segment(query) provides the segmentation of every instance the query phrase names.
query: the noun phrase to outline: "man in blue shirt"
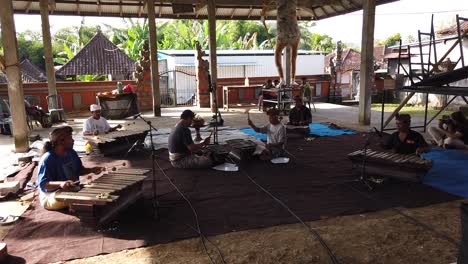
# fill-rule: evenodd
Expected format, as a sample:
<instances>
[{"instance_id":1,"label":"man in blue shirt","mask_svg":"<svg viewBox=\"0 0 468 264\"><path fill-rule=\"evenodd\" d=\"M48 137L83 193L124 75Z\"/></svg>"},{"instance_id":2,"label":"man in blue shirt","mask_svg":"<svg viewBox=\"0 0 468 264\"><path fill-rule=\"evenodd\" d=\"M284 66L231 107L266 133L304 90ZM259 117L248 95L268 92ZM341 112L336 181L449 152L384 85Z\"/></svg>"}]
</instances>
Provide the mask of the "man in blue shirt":
<instances>
[{"instance_id":1,"label":"man in blue shirt","mask_svg":"<svg viewBox=\"0 0 468 264\"><path fill-rule=\"evenodd\" d=\"M72 128L68 126L54 129L50 136L50 141L46 142L41 160L39 164L39 170L37 178L40 193L39 197L41 205L46 209L51 210L59 210L66 207L65 203L55 200L56 193L60 191L72 191L78 187L76 183L79 181L79 176L91 173L99 174L104 168L100 167L87 168L83 167L82 163L77 153L73 149L74 141L72 137Z\"/></svg>"}]
</instances>

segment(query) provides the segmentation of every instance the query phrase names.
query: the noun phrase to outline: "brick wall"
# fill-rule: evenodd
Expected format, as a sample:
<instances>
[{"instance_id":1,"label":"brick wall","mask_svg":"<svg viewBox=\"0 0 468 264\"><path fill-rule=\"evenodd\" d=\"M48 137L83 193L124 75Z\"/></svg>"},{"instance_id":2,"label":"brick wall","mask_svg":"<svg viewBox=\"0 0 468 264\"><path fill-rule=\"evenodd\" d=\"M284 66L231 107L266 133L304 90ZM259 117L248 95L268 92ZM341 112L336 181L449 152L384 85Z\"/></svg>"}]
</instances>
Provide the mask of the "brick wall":
<instances>
[{"instance_id":1,"label":"brick wall","mask_svg":"<svg viewBox=\"0 0 468 264\"><path fill-rule=\"evenodd\" d=\"M57 94L63 98L63 108L68 111L83 109L82 110L88 109L90 104L96 103L96 94L99 92L109 92L117 88L117 81L99 81L97 82L57 82ZM48 92L47 83L23 83L24 96L33 96L39 99L39 105L46 110L48 109L46 99ZM8 97L7 84L0 84L0 96L4 97ZM78 105L74 104L73 95L81 97L81 104ZM134 81L122 81L123 85L132 84L135 88L136 86Z\"/></svg>"}]
</instances>

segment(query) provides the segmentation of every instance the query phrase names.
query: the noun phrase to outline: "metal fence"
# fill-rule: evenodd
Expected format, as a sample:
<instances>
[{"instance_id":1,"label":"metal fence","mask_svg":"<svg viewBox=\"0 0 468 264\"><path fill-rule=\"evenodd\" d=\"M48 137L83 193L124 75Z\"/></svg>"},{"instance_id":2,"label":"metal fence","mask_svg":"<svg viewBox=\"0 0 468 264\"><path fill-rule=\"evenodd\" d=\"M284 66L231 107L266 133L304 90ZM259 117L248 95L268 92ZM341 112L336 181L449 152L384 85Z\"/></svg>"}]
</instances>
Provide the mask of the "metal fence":
<instances>
[{"instance_id":1,"label":"metal fence","mask_svg":"<svg viewBox=\"0 0 468 264\"><path fill-rule=\"evenodd\" d=\"M161 105L166 107L177 106L191 106L196 105L196 97L197 93L196 82L196 78L195 73L187 72L180 70L168 70L160 73L160 81L161 101Z\"/></svg>"}]
</instances>

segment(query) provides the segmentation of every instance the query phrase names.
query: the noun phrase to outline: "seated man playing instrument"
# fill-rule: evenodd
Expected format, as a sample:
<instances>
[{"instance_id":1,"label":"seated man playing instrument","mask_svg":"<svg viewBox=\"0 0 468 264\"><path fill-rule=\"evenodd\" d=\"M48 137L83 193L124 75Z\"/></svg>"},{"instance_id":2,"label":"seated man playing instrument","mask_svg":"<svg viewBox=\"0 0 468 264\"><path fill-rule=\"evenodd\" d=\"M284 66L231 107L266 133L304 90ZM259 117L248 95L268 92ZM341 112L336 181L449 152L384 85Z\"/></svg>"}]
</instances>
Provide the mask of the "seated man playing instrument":
<instances>
[{"instance_id":1,"label":"seated man playing instrument","mask_svg":"<svg viewBox=\"0 0 468 264\"><path fill-rule=\"evenodd\" d=\"M199 155L195 153L201 150L210 143L210 137L207 137L201 144L194 144L189 127L192 123L195 116L195 113L190 110L184 110L180 117L180 120L172 130L169 136L168 146L169 150L169 158L173 167L185 169L200 168L210 168L213 164L212 158L207 154Z\"/></svg>"},{"instance_id":2,"label":"seated man playing instrument","mask_svg":"<svg viewBox=\"0 0 468 264\"><path fill-rule=\"evenodd\" d=\"M286 129L284 125L280 122L279 118L279 111L276 109L271 109L266 112L269 118L269 124L261 127L257 127L248 117L248 124L253 128L255 132L267 134L267 145L261 144L257 145L257 148L253 154L260 154L260 159L267 160L279 157L284 156L285 152L285 145L287 140Z\"/></svg>"},{"instance_id":3,"label":"seated man playing instrument","mask_svg":"<svg viewBox=\"0 0 468 264\"><path fill-rule=\"evenodd\" d=\"M59 210L66 207L65 203L56 200L55 195L61 191L74 191L78 186L79 176L91 173L99 174L103 169L102 167L84 168L78 154L73 149L74 141L72 137L72 128L68 126L54 129L50 136L50 140L45 143L42 156L39 165L39 169L37 177L37 183L39 187L39 195L40 203L46 210Z\"/></svg>"},{"instance_id":4,"label":"seated man playing instrument","mask_svg":"<svg viewBox=\"0 0 468 264\"><path fill-rule=\"evenodd\" d=\"M429 146L422 135L419 133L410 129L411 119L410 114L396 114L396 124L398 131L394 132L383 144L384 148L388 149L392 149L395 153L402 154L420 154L426 152L430 150Z\"/></svg>"},{"instance_id":5,"label":"seated man playing instrument","mask_svg":"<svg viewBox=\"0 0 468 264\"><path fill-rule=\"evenodd\" d=\"M308 135L310 131L309 125L312 121L312 117L310 109L305 106L301 97L299 96L294 97L295 105L290 111L289 116L289 121L286 127L288 133L298 133L302 135Z\"/></svg>"},{"instance_id":6,"label":"seated man playing instrument","mask_svg":"<svg viewBox=\"0 0 468 264\"><path fill-rule=\"evenodd\" d=\"M454 112L449 116L445 116L439 120L439 124L438 127L429 127L429 133L433 139L434 143L441 147L455 149L468 149L468 121L464 115L461 111L456 111L458 112Z\"/></svg>"},{"instance_id":7,"label":"seated man playing instrument","mask_svg":"<svg viewBox=\"0 0 468 264\"><path fill-rule=\"evenodd\" d=\"M120 124L112 128L110 126L108 122L105 118L101 116L101 108L99 105L93 104L90 106L90 110L92 114L92 116L87 119L84 124L83 131L83 135L94 135L103 134L115 131L123 126L120 125Z\"/></svg>"}]
</instances>

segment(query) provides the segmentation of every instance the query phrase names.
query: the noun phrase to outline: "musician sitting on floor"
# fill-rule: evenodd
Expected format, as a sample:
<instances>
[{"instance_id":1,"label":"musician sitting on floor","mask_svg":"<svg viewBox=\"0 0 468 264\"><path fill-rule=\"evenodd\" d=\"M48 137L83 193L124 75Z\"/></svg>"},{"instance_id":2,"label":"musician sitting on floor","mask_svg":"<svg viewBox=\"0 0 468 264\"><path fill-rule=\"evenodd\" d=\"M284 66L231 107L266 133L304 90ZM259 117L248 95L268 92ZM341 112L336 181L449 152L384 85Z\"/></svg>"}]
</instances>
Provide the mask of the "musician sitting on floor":
<instances>
[{"instance_id":1,"label":"musician sitting on floor","mask_svg":"<svg viewBox=\"0 0 468 264\"><path fill-rule=\"evenodd\" d=\"M39 165L39 169L37 177L37 183L39 187L39 197L40 203L45 209L52 210L59 210L66 207L65 203L56 200L55 195L61 191L71 191L79 187L75 184L79 180L79 176L91 173L99 174L103 169L102 167L84 168L78 155L73 149L74 141L72 137L72 128L68 126L54 129L50 136L50 141L45 143L42 156Z\"/></svg>"},{"instance_id":2,"label":"musician sitting on floor","mask_svg":"<svg viewBox=\"0 0 468 264\"><path fill-rule=\"evenodd\" d=\"M396 114L396 124L398 131L393 133L385 142L383 145L386 149L392 149L395 153L404 154L420 154L429 151L429 147L423 136L419 133L410 129L411 119L410 114Z\"/></svg>"},{"instance_id":3,"label":"musician sitting on floor","mask_svg":"<svg viewBox=\"0 0 468 264\"><path fill-rule=\"evenodd\" d=\"M284 156L286 140L287 140L286 129L284 125L280 122L279 118L279 111L276 109L270 109L266 112L269 118L269 124L261 127L256 127L249 117L248 122L249 126L253 128L255 132L267 134L267 144L261 144L257 145L257 149L255 150L254 154L260 154L260 159L267 160L279 157Z\"/></svg>"},{"instance_id":4,"label":"musician sitting on floor","mask_svg":"<svg viewBox=\"0 0 468 264\"><path fill-rule=\"evenodd\" d=\"M195 115L191 110L184 110L180 117L180 120L172 130L169 136L168 146L169 150L169 158L173 167L186 169L195 168L210 168L213 164L212 158L207 154L199 155L195 153L201 151L204 147L208 145L210 141L210 137L206 138L201 144L194 144L189 127L192 123Z\"/></svg>"},{"instance_id":5,"label":"musician sitting on floor","mask_svg":"<svg viewBox=\"0 0 468 264\"><path fill-rule=\"evenodd\" d=\"M88 118L85 122L83 129L83 135L94 135L103 134L107 133L112 132L122 127L120 124L112 128L110 126L108 122L105 118L101 116L101 108L99 105L93 104L90 106L90 110L92 114L92 116Z\"/></svg>"},{"instance_id":6,"label":"musician sitting on floor","mask_svg":"<svg viewBox=\"0 0 468 264\"><path fill-rule=\"evenodd\" d=\"M308 135L310 132L309 124L312 122L312 117L310 109L305 106L301 97L299 96L294 97L295 102L295 106L290 110L289 117L289 121L286 127L288 133L295 133L303 135Z\"/></svg>"},{"instance_id":7,"label":"musician sitting on floor","mask_svg":"<svg viewBox=\"0 0 468 264\"><path fill-rule=\"evenodd\" d=\"M449 116L445 116L439 120L439 124L438 127L429 127L429 133L433 139L434 143L440 147L456 149L468 149L468 121L460 110L456 112L454 112Z\"/></svg>"}]
</instances>

